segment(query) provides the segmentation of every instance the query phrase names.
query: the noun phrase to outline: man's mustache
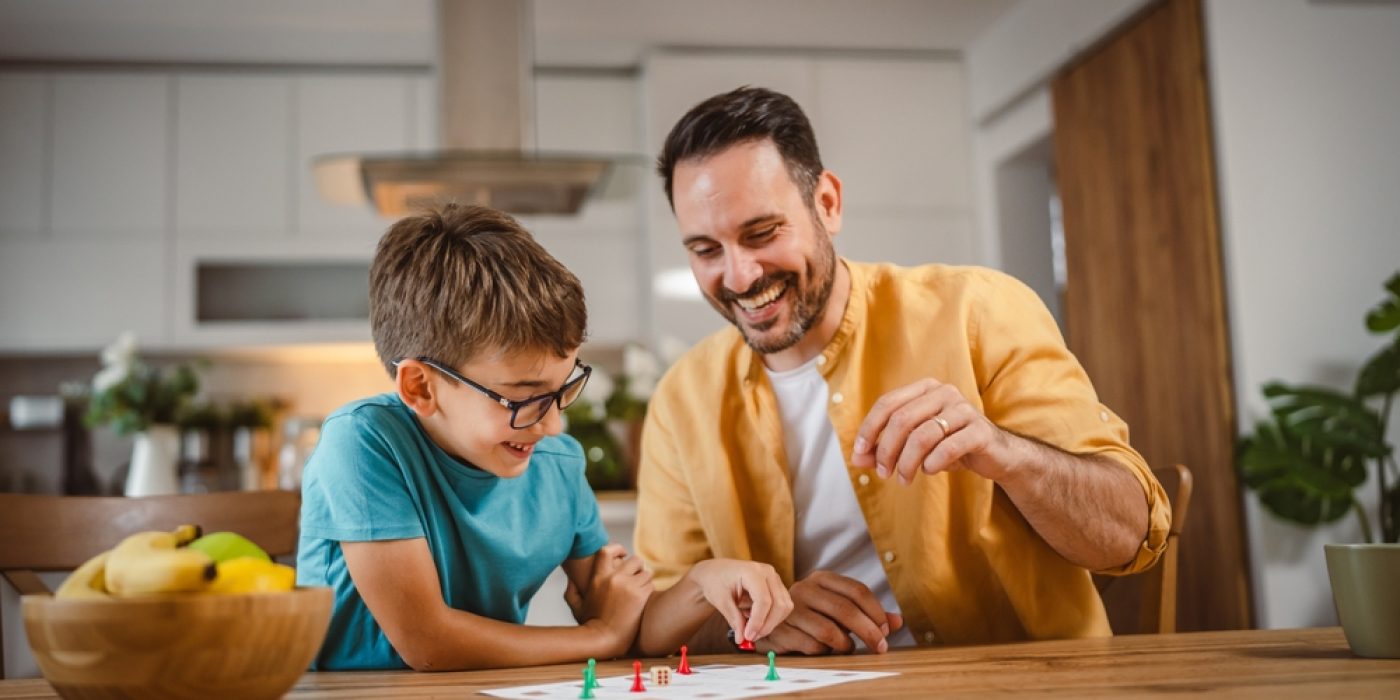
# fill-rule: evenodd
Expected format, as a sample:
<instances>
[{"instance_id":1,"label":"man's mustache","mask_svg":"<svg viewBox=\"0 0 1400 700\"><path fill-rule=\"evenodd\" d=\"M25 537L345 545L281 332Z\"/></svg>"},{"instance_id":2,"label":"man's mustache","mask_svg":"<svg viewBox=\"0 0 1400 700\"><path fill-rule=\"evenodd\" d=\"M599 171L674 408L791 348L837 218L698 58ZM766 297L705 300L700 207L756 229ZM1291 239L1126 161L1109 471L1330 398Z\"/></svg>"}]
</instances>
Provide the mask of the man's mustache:
<instances>
[{"instance_id":1,"label":"man's mustache","mask_svg":"<svg viewBox=\"0 0 1400 700\"><path fill-rule=\"evenodd\" d=\"M718 298L725 303L731 303L743 298L755 295L767 289L775 283L785 282L791 283L796 281L796 274L789 272L781 272L760 277L746 290L742 292L734 292L723 286L719 290Z\"/></svg>"}]
</instances>

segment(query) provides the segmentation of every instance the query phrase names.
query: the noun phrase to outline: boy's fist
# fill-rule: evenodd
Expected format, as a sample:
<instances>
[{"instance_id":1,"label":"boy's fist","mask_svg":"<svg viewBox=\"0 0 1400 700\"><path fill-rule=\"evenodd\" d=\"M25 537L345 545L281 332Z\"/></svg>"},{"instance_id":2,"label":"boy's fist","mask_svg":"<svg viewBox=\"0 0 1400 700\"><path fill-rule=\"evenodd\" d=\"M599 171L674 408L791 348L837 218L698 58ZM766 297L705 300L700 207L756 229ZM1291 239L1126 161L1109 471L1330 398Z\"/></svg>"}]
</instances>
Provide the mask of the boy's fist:
<instances>
[{"instance_id":1,"label":"boy's fist","mask_svg":"<svg viewBox=\"0 0 1400 700\"><path fill-rule=\"evenodd\" d=\"M581 594L571 586L566 592L566 600L584 624L597 627L607 635L618 655L625 653L635 639L643 610L653 591L652 577L637 557L628 555L620 545L610 544L601 548L594 558L593 570L587 590Z\"/></svg>"}]
</instances>

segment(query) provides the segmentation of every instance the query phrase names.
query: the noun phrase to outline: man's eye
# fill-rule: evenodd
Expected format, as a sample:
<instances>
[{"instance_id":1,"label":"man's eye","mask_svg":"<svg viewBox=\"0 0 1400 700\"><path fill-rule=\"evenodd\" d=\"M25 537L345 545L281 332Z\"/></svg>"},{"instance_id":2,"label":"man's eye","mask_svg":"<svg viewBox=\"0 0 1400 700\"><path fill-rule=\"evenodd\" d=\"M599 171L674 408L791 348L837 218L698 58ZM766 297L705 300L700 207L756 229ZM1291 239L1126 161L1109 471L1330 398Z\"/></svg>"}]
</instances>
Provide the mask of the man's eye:
<instances>
[{"instance_id":1,"label":"man's eye","mask_svg":"<svg viewBox=\"0 0 1400 700\"><path fill-rule=\"evenodd\" d=\"M699 247L691 249L692 254L701 258L706 258L713 257L718 251L718 247Z\"/></svg>"}]
</instances>

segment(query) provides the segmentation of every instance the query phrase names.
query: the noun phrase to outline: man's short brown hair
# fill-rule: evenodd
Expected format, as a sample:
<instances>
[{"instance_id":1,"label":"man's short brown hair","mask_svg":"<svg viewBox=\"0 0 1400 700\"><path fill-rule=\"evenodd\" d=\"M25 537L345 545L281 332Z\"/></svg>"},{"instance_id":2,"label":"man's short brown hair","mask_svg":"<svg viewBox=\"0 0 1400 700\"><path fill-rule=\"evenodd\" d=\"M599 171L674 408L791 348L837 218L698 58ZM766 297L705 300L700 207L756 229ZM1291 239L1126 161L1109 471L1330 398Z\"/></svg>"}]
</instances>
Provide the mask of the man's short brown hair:
<instances>
[{"instance_id":1,"label":"man's short brown hair","mask_svg":"<svg viewBox=\"0 0 1400 700\"><path fill-rule=\"evenodd\" d=\"M584 292L576 276L554 258L513 217L491 208L451 204L434 211L401 219L380 240L370 272L370 310L372 334L377 352L390 376L395 376L394 361L426 355L456 368L482 352L551 351L562 359L579 347L585 338L587 319Z\"/></svg>"}]
</instances>

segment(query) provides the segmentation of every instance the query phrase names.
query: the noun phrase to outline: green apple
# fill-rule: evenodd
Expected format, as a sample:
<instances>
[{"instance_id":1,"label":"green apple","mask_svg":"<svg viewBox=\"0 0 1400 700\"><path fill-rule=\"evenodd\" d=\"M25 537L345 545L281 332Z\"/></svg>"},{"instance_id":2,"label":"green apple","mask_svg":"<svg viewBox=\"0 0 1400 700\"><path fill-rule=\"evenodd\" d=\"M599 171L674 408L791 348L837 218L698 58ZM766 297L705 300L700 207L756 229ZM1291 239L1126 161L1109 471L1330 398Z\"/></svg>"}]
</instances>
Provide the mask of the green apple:
<instances>
[{"instance_id":1,"label":"green apple","mask_svg":"<svg viewBox=\"0 0 1400 700\"><path fill-rule=\"evenodd\" d=\"M194 540L187 545L188 548L204 552L216 563L243 557L251 557L270 562L270 556L256 544L244 537L232 532L214 532Z\"/></svg>"}]
</instances>

